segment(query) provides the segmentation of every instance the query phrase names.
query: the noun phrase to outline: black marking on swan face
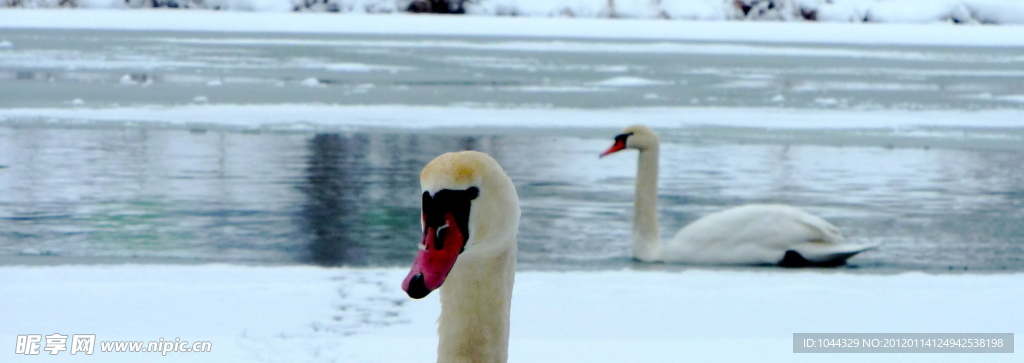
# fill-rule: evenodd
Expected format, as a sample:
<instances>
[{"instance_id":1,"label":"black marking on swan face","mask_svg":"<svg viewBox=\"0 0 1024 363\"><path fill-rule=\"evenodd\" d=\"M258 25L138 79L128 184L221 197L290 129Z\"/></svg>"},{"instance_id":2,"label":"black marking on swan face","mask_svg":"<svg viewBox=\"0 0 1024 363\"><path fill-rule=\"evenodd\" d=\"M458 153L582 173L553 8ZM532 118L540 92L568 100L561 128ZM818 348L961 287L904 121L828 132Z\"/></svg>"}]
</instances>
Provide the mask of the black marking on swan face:
<instances>
[{"instance_id":1,"label":"black marking on swan face","mask_svg":"<svg viewBox=\"0 0 1024 363\"><path fill-rule=\"evenodd\" d=\"M444 189L436 192L432 197L429 192L423 192L422 209L424 220L424 228L423 233L427 233L432 227L436 234L433 249L440 250L444 248L444 239L448 232L448 228L456 227L460 230L464 239L460 253L464 250L465 245L469 238L469 217L472 200L476 199L479 195L479 188L471 187L465 190L458 190ZM458 226L448 226L445 217L447 213L451 213Z\"/></svg>"},{"instance_id":2,"label":"black marking on swan face","mask_svg":"<svg viewBox=\"0 0 1024 363\"><path fill-rule=\"evenodd\" d=\"M633 135L635 133L631 132L627 133L619 134L614 137L614 141L617 143L622 143L624 146L626 143L626 141L628 137Z\"/></svg>"}]
</instances>

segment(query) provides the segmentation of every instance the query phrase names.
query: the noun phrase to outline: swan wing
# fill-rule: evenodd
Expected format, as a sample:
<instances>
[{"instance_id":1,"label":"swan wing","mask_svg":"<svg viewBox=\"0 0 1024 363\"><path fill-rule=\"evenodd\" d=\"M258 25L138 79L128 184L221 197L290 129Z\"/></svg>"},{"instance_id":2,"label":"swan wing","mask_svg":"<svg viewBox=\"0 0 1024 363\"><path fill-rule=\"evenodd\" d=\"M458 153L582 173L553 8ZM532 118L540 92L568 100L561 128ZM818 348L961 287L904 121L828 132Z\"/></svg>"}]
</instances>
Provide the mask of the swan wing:
<instances>
[{"instance_id":1,"label":"swan wing","mask_svg":"<svg viewBox=\"0 0 1024 363\"><path fill-rule=\"evenodd\" d=\"M781 205L761 205L753 204L729 209L708 215L691 223L678 232L666 248L665 254L666 260L708 264L778 264L785 261L787 254L799 263L798 256L803 259L803 263L809 265L835 263L840 264L851 256L871 247L846 243L845 239L836 227L823 219L791 206Z\"/></svg>"},{"instance_id":2,"label":"swan wing","mask_svg":"<svg viewBox=\"0 0 1024 363\"><path fill-rule=\"evenodd\" d=\"M877 247L873 245L849 244L833 244L824 242L812 241L795 246L786 251L779 264L783 266L796 267L809 266L813 265L820 266L836 266L844 264L847 259L861 252Z\"/></svg>"},{"instance_id":3,"label":"swan wing","mask_svg":"<svg viewBox=\"0 0 1024 363\"><path fill-rule=\"evenodd\" d=\"M849 258L861 252L876 248L876 245L869 245L848 243L835 226L820 217L801 211L801 215L793 221L802 224L810 231L812 236L818 238L811 238L801 243L795 244L787 248L779 264L785 266L796 266L819 265L829 266L842 265Z\"/></svg>"}]
</instances>

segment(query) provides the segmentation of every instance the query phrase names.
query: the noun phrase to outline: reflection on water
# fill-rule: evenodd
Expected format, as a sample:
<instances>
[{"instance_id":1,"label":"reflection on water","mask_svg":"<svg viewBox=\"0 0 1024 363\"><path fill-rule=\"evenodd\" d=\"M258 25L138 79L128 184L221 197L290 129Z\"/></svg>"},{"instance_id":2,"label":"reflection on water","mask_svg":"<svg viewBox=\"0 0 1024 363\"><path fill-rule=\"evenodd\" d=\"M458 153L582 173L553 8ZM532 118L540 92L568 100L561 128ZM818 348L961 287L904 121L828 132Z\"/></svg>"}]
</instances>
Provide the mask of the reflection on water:
<instances>
[{"instance_id":1,"label":"reflection on water","mask_svg":"<svg viewBox=\"0 0 1024 363\"><path fill-rule=\"evenodd\" d=\"M308 141L309 153L304 182L296 186L306 197L296 223L308 237L308 252L298 257L300 261L324 265L386 265L408 262L419 239L419 170L434 156L447 151L475 149L479 146L474 137L433 137L425 145L416 134L365 135L317 134Z\"/></svg>"},{"instance_id":2,"label":"reflection on water","mask_svg":"<svg viewBox=\"0 0 1024 363\"><path fill-rule=\"evenodd\" d=\"M125 261L157 260L175 262L198 261L300 263L323 265L405 265L410 261L419 239L419 170L441 152L474 149L495 155L516 183L523 211L520 241L521 268L620 268L629 265L629 221L636 156L626 153L598 160L596 154L608 146L610 138L562 134L454 136L411 132L388 134L324 134L256 133L142 129L63 129L38 127L0 129L0 261L87 261L103 258ZM798 205L835 223L855 243L883 243L882 249L865 253L850 260L858 271L927 270L931 271L1024 270L1024 169L1019 151L727 142L672 133L663 138L660 212L664 235L669 235L689 221L725 207L754 202L778 202Z\"/></svg>"},{"instance_id":3,"label":"reflection on water","mask_svg":"<svg viewBox=\"0 0 1024 363\"><path fill-rule=\"evenodd\" d=\"M308 231L311 235L310 250L312 262L323 265L341 264L347 261L358 261L363 262L358 249L354 250L353 242L350 235L345 232L353 229L352 223L360 207L358 203L363 193L359 183L353 182L358 171L340 166L358 164L358 162L347 163L345 158L364 159L365 138L343 138L338 135L332 135L317 135L310 142L310 154L307 170L308 182L298 187L308 198L303 210L301 219L307 226ZM364 147L359 147L361 140Z\"/></svg>"}]
</instances>

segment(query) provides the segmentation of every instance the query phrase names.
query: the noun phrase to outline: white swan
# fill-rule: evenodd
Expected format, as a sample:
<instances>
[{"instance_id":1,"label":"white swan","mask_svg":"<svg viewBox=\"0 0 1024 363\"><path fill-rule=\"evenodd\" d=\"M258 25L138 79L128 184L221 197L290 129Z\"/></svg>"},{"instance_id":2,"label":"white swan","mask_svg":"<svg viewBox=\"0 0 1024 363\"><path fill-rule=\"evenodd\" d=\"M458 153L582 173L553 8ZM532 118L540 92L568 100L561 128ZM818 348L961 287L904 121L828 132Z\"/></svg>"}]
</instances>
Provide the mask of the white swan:
<instances>
[{"instance_id":1,"label":"white swan","mask_svg":"<svg viewBox=\"0 0 1024 363\"><path fill-rule=\"evenodd\" d=\"M427 164L420 176L422 191L422 240L411 269L402 286L411 298L419 299L440 287L441 313L439 320L438 362L507 362L510 309L517 251L517 235L520 213L517 194L513 184L497 162L486 154L473 151L443 154Z\"/></svg>"},{"instance_id":2,"label":"white swan","mask_svg":"<svg viewBox=\"0 0 1024 363\"><path fill-rule=\"evenodd\" d=\"M874 246L847 243L836 227L821 218L788 205L746 205L710 214L691 223L679 231L673 239L664 244L660 240L656 206L658 185L659 141L655 133L646 126L634 124L615 137L615 142L601 157L627 148L639 150L635 195L633 229L633 257L643 261L677 262L699 264L776 264L786 266L840 266L850 257Z\"/></svg>"}]
</instances>

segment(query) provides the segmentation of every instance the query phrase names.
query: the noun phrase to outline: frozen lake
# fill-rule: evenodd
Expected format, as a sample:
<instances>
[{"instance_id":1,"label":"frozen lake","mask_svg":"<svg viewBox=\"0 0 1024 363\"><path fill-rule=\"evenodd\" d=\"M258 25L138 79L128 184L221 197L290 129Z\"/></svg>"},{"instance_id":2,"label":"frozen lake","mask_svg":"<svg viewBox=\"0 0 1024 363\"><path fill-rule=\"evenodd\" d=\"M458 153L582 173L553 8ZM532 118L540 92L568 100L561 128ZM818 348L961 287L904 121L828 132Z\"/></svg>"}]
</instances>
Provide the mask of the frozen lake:
<instances>
[{"instance_id":1,"label":"frozen lake","mask_svg":"<svg viewBox=\"0 0 1024 363\"><path fill-rule=\"evenodd\" d=\"M1024 49L1017 47L952 47L785 44L532 38L315 34L108 31L100 30L7 30L0 37L11 45L0 48L0 79L5 89L0 108L68 107L78 98L85 107L112 107L132 105L177 105L193 103L321 103L345 105L471 105L505 107L565 107L584 108L692 106L715 107L773 107L868 110L877 109L940 110L1024 109Z\"/></svg>"},{"instance_id":2,"label":"frozen lake","mask_svg":"<svg viewBox=\"0 0 1024 363\"><path fill-rule=\"evenodd\" d=\"M663 150L660 202L663 236L704 214L744 203L780 202L798 205L833 222L855 243L883 243L882 248L851 258L849 271L1024 271L1024 120L1024 86L1024 49L1018 47L878 46L470 37L36 30L4 29L0 42L0 93L0 240L0 264L28 263L148 261L397 266L408 264L419 238L418 171L438 153L472 148L494 154L517 184L523 207L519 264L526 269L618 269L629 265L629 226L635 155L597 159L618 129L638 120L657 119L643 110L676 107L710 110L739 125L661 125ZM496 127L429 128L451 118L465 118L467 108L513 119ZM877 111L883 123L934 114L944 121L935 126L865 128L851 120L870 119ZM821 127L788 128L775 111L821 121ZM349 107L372 107L377 114L348 114ZM530 114L556 120L541 126ZM263 117L259 107L269 107L278 113ZM218 113L221 106L250 111ZM588 114L604 118L588 127ZM993 126L989 114L1008 120ZM186 111L205 115L192 120Z\"/></svg>"}]
</instances>

